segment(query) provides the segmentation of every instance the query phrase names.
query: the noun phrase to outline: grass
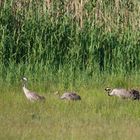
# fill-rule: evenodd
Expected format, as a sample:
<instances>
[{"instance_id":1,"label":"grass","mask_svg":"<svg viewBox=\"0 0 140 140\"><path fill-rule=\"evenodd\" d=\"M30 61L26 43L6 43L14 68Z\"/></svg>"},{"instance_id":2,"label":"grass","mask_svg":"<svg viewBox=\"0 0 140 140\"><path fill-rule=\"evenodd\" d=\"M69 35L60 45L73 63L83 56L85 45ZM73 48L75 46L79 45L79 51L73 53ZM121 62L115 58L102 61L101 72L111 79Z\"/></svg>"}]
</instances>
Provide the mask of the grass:
<instances>
[{"instance_id":1,"label":"grass","mask_svg":"<svg viewBox=\"0 0 140 140\"><path fill-rule=\"evenodd\" d=\"M121 0L117 0L105 2L98 0L76 1L72 0L63 2L54 0L40 0L42 1L34 0L8 0L6 1L2 0L0 4L0 54L1 66L7 70L10 70L12 64L20 66L26 65L26 69L35 69L35 67L41 67L43 72L42 66L46 65L53 71L58 71L65 67L71 68L75 70L89 71L91 74L100 72L117 73L130 73L139 71L140 67L140 48L139 50L140 43L139 38L140 34L139 29L139 15L140 11L139 4L139 0L131 0L127 1ZM25 66L21 69L26 73Z\"/></svg>"},{"instance_id":2,"label":"grass","mask_svg":"<svg viewBox=\"0 0 140 140\"><path fill-rule=\"evenodd\" d=\"M140 105L139 101L123 100L113 97L109 97L105 94L104 89L94 87L90 88L82 87L77 90L81 96L83 100L76 102L68 102L60 100L54 95L54 91L49 90L46 94L44 90L42 90L44 86L40 87L35 86L34 89L39 92L46 97L46 102L42 103L38 102L34 103L27 101L22 91L20 86L13 88L9 87L6 89L1 89L0 98L0 125L1 123L0 132L0 139L7 140L20 140L24 139L29 140L34 139L38 140L39 139L56 140L56 139L78 140L76 139L85 140L93 139L100 140L104 139L109 140L116 140L120 139L129 140L134 140L139 138L140 125L140 121L139 117L140 113ZM33 84L31 87L33 88Z\"/></svg>"},{"instance_id":3,"label":"grass","mask_svg":"<svg viewBox=\"0 0 140 140\"><path fill-rule=\"evenodd\" d=\"M79 140L93 139L100 140L105 139L109 140L120 139L134 140L140 137L139 131L140 119L140 105L138 101L133 102L129 100L122 100L115 98L110 98L104 94L104 86L132 88L133 87L139 89L140 59L140 34L139 17L140 15L139 0L132 0L126 1L122 0L108 1L97 0L77 1L71 0L71 1L41 0L42 1L34 0L0 0L0 84L0 139L13 140L17 139L34 140L42 139ZM27 101L21 90L19 80L23 75L27 76L32 81L29 87L46 96L46 103L31 103ZM64 91L69 90L76 91L82 96L82 101L78 102L65 102L61 101L52 94L57 90Z\"/></svg>"}]
</instances>

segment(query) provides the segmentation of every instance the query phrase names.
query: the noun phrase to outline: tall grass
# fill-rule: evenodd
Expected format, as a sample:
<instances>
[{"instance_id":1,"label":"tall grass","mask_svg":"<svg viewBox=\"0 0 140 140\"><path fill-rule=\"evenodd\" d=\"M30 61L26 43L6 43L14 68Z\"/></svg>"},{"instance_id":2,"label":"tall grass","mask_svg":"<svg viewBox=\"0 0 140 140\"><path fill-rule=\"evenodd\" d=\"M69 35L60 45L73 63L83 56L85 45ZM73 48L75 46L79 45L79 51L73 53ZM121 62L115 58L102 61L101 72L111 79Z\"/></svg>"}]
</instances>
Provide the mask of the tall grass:
<instances>
[{"instance_id":1,"label":"tall grass","mask_svg":"<svg viewBox=\"0 0 140 140\"><path fill-rule=\"evenodd\" d=\"M0 0L0 58L1 62L0 67L1 76L3 80L9 78L11 81L13 77L21 75L32 74L34 78L40 77L43 79L45 75L49 73L52 76L57 73L64 77L66 76L72 80L81 73L86 73L89 77L100 74L105 73L121 74L126 73L139 72L140 66L140 15L139 0L130 0L126 1L114 0L105 1L99 0L89 0L85 1L81 0L60 1L54 0L40 0L42 1L34 0Z\"/></svg>"}]
</instances>

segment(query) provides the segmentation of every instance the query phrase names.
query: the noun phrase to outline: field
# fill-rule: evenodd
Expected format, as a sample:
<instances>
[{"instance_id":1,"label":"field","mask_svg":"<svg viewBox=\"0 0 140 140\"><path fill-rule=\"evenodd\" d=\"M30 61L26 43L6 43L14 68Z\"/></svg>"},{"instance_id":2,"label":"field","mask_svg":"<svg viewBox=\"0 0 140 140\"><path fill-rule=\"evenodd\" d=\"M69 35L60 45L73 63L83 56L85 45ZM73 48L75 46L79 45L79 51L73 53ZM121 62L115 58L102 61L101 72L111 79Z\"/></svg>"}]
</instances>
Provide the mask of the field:
<instances>
[{"instance_id":1,"label":"field","mask_svg":"<svg viewBox=\"0 0 140 140\"><path fill-rule=\"evenodd\" d=\"M113 97L108 97L105 93L104 88L108 86L113 87L134 88L140 90L140 13L140 0L110 0L106 1L100 0L66 0L62 1L54 0L0 0L0 139L3 140L75 140L116 140L120 139L127 140L135 140L140 138L140 101L123 100ZM29 79L28 88L41 94L46 97L46 102L42 103L32 103L27 100L24 95L22 89L21 77L25 76ZM78 102L68 102L59 100L54 94L55 91L76 91L81 96L82 100Z\"/></svg>"},{"instance_id":2,"label":"field","mask_svg":"<svg viewBox=\"0 0 140 140\"><path fill-rule=\"evenodd\" d=\"M105 94L104 88L107 83L104 83L102 87L99 84L90 86L82 86L76 89L82 98L82 100L77 102L67 101L63 101L58 98L54 93L56 89L63 92L65 90L60 88L60 86L51 86L48 90L44 87L50 85L46 83L42 84L38 83L34 84L29 84L30 89L37 91L42 95L46 96L46 101L41 103L41 102L32 103L27 100L22 91L20 83L14 87L7 86L7 88L1 88L0 95L0 125L1 123L0 132L0 139L7 140L23 139L28 140L34 139L51 140L61 139L62 140L78 140L76 139L85 140L93 139L100 140L116 140L120 139L129 140L134 140L138 139L140 135L139 131L140 131L140 101L122 100L114 97L110 97ZM127 88L127 86L131 87L138 86L137 84L129 79L129 83L125 84ZM113 84L116 85L121 82L116 80ZM111 80L107 82L111 83ZM125 79L123 82L125 83Z\"/></svg>"}]
</instances>

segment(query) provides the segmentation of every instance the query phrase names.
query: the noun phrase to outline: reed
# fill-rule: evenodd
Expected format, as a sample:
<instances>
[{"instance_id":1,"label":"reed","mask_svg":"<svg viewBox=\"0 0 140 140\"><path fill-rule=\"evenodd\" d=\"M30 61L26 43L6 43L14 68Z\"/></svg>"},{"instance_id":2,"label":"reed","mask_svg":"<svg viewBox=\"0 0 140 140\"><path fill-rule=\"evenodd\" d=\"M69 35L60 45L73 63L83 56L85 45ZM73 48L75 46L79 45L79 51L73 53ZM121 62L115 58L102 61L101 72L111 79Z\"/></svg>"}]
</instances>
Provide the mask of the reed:
<instances>
[{"instance_id":1,"label":"reed","mask_svg":"<svg viewBox=\"0 0 140 140\"><path fill-rule=\"evenodd\" d=\"M115 74L132 73L139 72L140 66L140 31L140 15L139 0L120 1L120 0L109 1L105 2L101 0L93 0L95 1L87 0L86 1L80 0L61 1L51 0L18 0L20 1L14 0L0 0L0 47L1 73L5 80L6 73L12 77L16 74L12 71L16 71L20 75L24 75L27 73L32 73L39 76L44 73L51 73L53 74L63 72L67 73L71 72L74 77L84 72L91 76L106 73Z\"/></svg>"}]
</instances>

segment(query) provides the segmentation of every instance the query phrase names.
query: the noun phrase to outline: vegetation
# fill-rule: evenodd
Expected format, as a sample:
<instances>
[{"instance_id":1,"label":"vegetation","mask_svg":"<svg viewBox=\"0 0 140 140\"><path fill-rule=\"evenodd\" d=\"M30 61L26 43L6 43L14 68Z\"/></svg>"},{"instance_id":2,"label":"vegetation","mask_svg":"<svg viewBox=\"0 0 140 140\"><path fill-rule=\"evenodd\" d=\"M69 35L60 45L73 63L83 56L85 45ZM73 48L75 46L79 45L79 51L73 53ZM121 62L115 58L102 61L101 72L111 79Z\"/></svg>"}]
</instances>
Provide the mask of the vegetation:
<instances>
[{"instance_id":1,"label":"vegetation","mask_svg":"<svg viewBox=\"0 0 140 140\"><path fill-rule=\"evenodd\" d=\"M100 90L95 88L90 89L80 88L79 92L83 100L76 102L64 102L60 100L52 94L52 91L47 94L44 93L46 97L46 103L32 103L26 100L26 98L22 92L21 89L17 88L11 89L12 88L0 90L4 94L0 94L0 121L1 125L0 130L0 139L7 140L7 139L14 140L24 140L37 139L46 140L44 139L53 140L59 139L76 140L78 139L83 140L90 140L94 139L99 140L117 140L119 139L132 140L138 139L140 135L140 122L139 118L140 112L140 105L139 101L121 100L117 98L109 97L105 95L103 89ZM40 91L43 96L43 89L44 86L40 86L40 88L36 87L34 90Z\"/></svg>"},{"instance_id":2,"label":"vegetation","mask_svg":"<svg viewBox=\"0 0 140 140\"><path fill-rule=\"evenodd\" d=\"M110 0L106 1L100 0L12 0L0 0L0 90L0 139L6 140L24 139L28 140L35 139L54 140L58 139L71 140L85 140L93 139L100 140L104 139L111 140L119 139L134 140L139 138L140 124L139 120L140 112L139 110L140 106L139 101L122 100L115 98L110 98L103 93L106 86L132 88L139 88L140 58L140 4L139 0ZM46 103L31 103L27 101L22 92L20 79L23 75L29 77L29 88L46 96ZM69 90L76 91L81 95L82 100L78 102L63 102L53 95L56 90L63 91Z\"/></svg>"},{"instance_id":3,"label":"vegetation","mask_svg":"<svg viewBox=\"0 0 140 140\"><path fill-rule=\"evenodd\" d=\"M0 3L0 33L1 71L3 80L7 79L7 75L15 76L19 77L28 73L37 74L32 77L38 77L38 75L43 74L52 73L52 75L63 71L64 72L71 73L75 76L78 76L79 72L83 72L90 76L102 73L125 73L138 72L140 67L140 48L139 50L140 42L140 15L139 0L133 0L123 1L117 0L104 2L100 0L89 0L85 1L81 0L80 1L70 0L71 1L44 0L40 1L36 0L12 0L1 0Z\"/></svg>"}]
</instances>

